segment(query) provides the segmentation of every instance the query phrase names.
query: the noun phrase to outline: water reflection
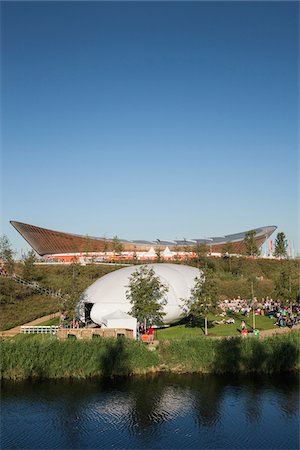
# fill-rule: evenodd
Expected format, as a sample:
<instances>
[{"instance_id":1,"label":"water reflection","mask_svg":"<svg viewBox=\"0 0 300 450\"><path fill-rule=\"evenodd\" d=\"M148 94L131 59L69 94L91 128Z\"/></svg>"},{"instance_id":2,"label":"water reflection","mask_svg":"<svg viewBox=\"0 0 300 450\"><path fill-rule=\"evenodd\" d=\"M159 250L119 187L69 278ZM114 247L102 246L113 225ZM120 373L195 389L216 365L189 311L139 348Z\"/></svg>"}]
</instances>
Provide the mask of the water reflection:
<instances>
[{"instance_id":1,"label":"water reflection","mask_svg":"<svg viewBox=\"0 0 300 450\"><path fill-rule=\"evenodd\" d=\"M285 376L268 378L263 377L213 376L188 375L184 376L166 375L98 381L72 382L31 382L19 383L3 382L2 405L2 448L81 448L217 448L299 448L298 436L299 394L297 376L290 374ZM285 430L284 435L280 434L281 429Z\"/></svg>"}]
</instances>

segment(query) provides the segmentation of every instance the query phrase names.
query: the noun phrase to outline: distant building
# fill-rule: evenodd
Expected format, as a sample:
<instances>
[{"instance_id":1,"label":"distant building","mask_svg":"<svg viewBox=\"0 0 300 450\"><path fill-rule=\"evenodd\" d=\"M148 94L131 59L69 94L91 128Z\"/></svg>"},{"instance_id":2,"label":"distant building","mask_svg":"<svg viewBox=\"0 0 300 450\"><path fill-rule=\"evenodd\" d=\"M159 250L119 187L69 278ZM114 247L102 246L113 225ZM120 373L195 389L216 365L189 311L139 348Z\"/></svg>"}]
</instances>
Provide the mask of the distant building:
<instances>
[{"instance_id":1,"label":"distant building","mask_svg":"<svg viewBox=\"0 0 300 450\"><path fill-rule=\"evenodd\" d=\"M207 238L203 239L199 238L175 240L129 240L112 238L96 237L92 237L51 230L32 225L14 221L10 221L13 226L36 252L44 258L66 262L74 261L83 262L88 262L91 258L97 261L128 260L136 259L139 260L154 260L161 259L165 260L194 258L197 244L205 244L207 247L207 253L214 255L219 255L223 253L224 244L232 243L232 254L241 254L245 253L244 239L246 232L242 232L224 236ZM266 227L256 228L255 241L260 248L278 227L275 226L264 226Z\"/></svg>"}]
</instances>

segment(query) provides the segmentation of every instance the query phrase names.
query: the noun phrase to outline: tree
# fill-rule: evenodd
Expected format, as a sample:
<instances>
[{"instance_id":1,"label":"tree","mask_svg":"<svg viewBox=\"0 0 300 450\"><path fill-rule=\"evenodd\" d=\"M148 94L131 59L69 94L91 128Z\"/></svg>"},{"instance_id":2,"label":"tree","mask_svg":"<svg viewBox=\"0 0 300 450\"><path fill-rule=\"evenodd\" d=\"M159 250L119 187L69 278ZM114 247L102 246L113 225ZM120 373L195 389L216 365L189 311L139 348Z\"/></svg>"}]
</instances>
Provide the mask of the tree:
<instances>
[{"instance_id":1,"label":"tree","mask_svg":"<svg viewBox=\"0 0 300 450\"><path fill-rule=\"evenodd\" d=\"M15 253L12 248L11 244L7 236L3 235L0 239L0 260L3 264L6 271L11 276L14 272L14 268L15 264L14 257Z\"/></svg>"},{"instance_id":2,"label":"tree","mask_svg":"<svg viewBox=\"0 0 300 450\"><path fill-rule=\"evenodd\" d=\"M81 294L81 291L79 283L79 278L81 266L76 262L75 257L72 262L67 268L67 275L65 279L64 288L65 295L61 307L65 314L66 320L73 320L75 317L75 310Z\"/></svg>"},{"instance_id":3,"label":"tree","mask_svg":"<svg viewBox=\"0 0 300 450\"><path fill-rule=\"evenodd\" d=\"M287 243L286 237L284 233L283 232L279 232L276 237L275 243L275 247L274 256L281 258L283 257L287 257L286 243Z\"/></svg>"},{"instance_id":4,"label":"tree","mask_svg":"<svg viewBox=\"0 0 300 450\"><path fill-rule=\"evenodd\" d=\"M260 253L258 246L255 240L256 232L255 230L250 230L245 233L245 236L243 242L245 246L245 249L246 255L253 256L258 256Z\"/></svg>"},{"instance_id":5,"label":"tree","mask_svg":"<svg viewBox=\"0 0 300 450\"><path fill-rule=\"evenodd\" d=\"M0 260L2 263L5 270L10 277L14 274L15 264L14 257L15 253L12 248L11 244L7 236L3 235L0 239ZM10 300L12 303L14 292L15 294L15 284L13 280L9 279L7 284L9 296L10 296Z\"/></svg>"},{"instance_id":6,"label":"tree","mask_svg":"<svg viewBox=\"0 0 300 450\"><path fill-rule=\"evenodd\" d=\"M120 240L116 234L113 238L112 243L112 247L114 254L121 254L123 250L123 246Z\"/></svg>"},{"instance_id":7,"label":"tree","mask_svg":"<svg viewBox=\"0 0 300 450\"><path fill-rule=\"evenodd\" d=\"M299 274L299 270L292 270L291 264L288 264L282 269L275 283L274 290L274 297L280 301L281 305L288 307L296 303L298 297L300 292Z\"/></svg>"},{"instance_id":8,"label":"tree","mask_svg":"<svg viewBox=\"0 0 300 450\"><path fill-rule=\"evenodd\" d=\"M154 269L147 265L143 265L134 272L132 274L129 279L129 284L126 293L126 298L128 299L132 306L130 313L132 316L136 317L138 321L143 322L144 320L146 327L149 320L152 324L161 324L164 316L166 314L163 310L163 308L166 303L166 298L165 296L169 289L167 285L162 282L159 276L155 275Z\"/></svg>"},{"instance_id":9,"label":"tree","mask_svg":"<svg viewBox=\"0 0 300 450\"><path fill-rule=\"evenodd\" d=\"M161 251L158 247L155 252L156 256L156 262L159 263L161 262L162 258L162 256Z\"/></svg>"},{"instance_id":10,"label":"tree","mask_svg":"<svg viewBox=\"0 0 300 450\"><path fill-rule=\"evenodd\" d=\"M195 284L191 291L191 295L186 304L188 308L188 312L196 319L203 318L204 316L205 322L205 335L209 334L207 325L208 321L208 313L215 313L218 309L218 304L219 300L217 282L214 274L212 270L207 269L199 275L201 276L195 278Z\"/></svg>"},{"instance_id":11,"label":"tree","mask_svg":"<svg viewBox=\"0 0 300 450\"><path fill-rule=\"evenodd\" d=\"M206 256L207 256L208 250L208 248L206 244L200 242L196 242L198 243L192 248L192 251L196 254L196 258L198 263L199 264L202 259Z\"/></svg>"},{"instance_id":12,"label":"tree","mask_svg":"<svg viewBox=\"0 0 300 450\"><path fill-rule=\"evenodd\" d=\"M231 241L227 241L222 247L222 255L223 257L227 257L231 256L232 253L233 255L234 250L234 246Z\"/></svg>"},{"instance_id":13,"label":"tree","mask_svg":"<svg viewBox=\"0 0 300 450\"><path fill-rule=\"evenodd\" d=\"M229 266L229 270L231 273L231 256L234 251L234 247L232 243L228 241L228 242L225 243L222 248L222 255L224 259L228 259Z\"/></svg>"},{"instance_id":14,"label":"tree","mask_svg":"<svg viewBox=\"0 0 300 450\"><path fill-rule=\"evenodd\" d=\"M34 263L36 262L36 255L34 251L35 250L30 250L26 255L24 260L23 273L23 278L29 281L34 280L36 277L36 267Z\"/></svg>"}]
</instances>

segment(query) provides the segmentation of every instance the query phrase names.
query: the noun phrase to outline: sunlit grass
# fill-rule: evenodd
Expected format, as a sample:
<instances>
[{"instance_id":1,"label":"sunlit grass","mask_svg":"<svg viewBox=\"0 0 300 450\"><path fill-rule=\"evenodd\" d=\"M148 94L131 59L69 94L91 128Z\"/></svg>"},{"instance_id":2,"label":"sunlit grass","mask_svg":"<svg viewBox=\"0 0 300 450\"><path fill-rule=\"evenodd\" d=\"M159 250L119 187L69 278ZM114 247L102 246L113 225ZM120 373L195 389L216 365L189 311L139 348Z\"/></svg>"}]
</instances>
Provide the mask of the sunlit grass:
<instances>
[{"instance_id":1,"label":"sunlit grass","mask_svg":"<svg viewBox=\"0 0 300 450\"><path fill-rule=\"evenodd\" d=\"M236 320L234 324L213 324L213 321L217 320L218 321L222 320L222 317L213 315L209 315L208 320L209 321L208 328L208 334L211 336L241 336L241 323L244 319L248 330L252 330L253 326L253 315L246 317L241 314L236 315L232 314L225 317L227 319L232 317ZM155 331L155 338L160 340L167 339L175 339L185 337L197 336L199 337L204 336L204 322L199 326L192 326L188 323L186 324L174 325L167 328L162 328ZM274 327L275 320L265 316L255 316L255 328L261 331L264 330L273 329Z\"/></svg>"}]
</instances>

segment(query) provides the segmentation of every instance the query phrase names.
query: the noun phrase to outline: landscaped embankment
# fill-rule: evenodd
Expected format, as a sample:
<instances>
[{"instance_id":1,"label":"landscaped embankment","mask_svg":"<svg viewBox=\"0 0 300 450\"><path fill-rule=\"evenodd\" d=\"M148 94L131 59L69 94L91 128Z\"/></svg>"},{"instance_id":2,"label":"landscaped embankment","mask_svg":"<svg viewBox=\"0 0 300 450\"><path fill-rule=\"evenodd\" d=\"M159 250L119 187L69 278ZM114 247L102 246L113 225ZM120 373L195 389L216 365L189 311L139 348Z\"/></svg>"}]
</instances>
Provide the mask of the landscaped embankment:
<instances>
[{"instance_id":1,"label":"landscaped embankment","mask_svg":"<svg viewBox=\"0 0 300 450\"><path fill-rule=\"evenodd\" d=\"M300 367L299 361L300 347L299 333L292 332L287 334L269 337L262 341L255 338L231 338L227 339L191 338L161 342L158 348L151 353L142 343L125 339L106 339L100 338L90 342L84 341L69 340L62 342L53 337L45 336L20 336L16 338L1 340L0 345L2 363L1 368L1 376L5 379L24 379L33 377L42 378L88 378L92 377L143 374L152 372L167 371L181 373L230 373L245 372L270 373L295 370Z\"/></svg>"}]
</instances>

